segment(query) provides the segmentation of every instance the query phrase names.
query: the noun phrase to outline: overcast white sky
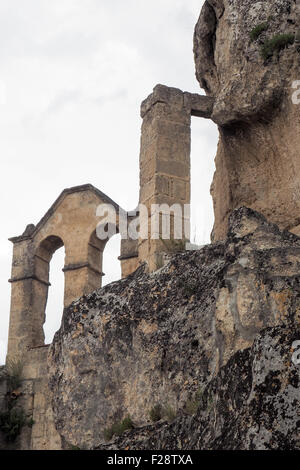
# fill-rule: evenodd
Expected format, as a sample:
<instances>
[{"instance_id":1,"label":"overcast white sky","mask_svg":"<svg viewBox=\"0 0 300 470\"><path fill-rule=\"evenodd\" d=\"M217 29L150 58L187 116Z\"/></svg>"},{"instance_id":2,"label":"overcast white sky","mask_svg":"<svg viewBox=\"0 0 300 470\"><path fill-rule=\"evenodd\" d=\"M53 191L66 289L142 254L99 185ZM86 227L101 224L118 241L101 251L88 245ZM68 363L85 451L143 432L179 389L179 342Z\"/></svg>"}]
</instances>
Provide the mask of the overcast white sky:
<instances>
[{"instance_id":1,"label":"overcast white sky","mask_svg":"<svg viewBox=\"0 0 300 470\"><path fill-rule=\"evenodd\" d=\"M28 223L37 223L64 188L91 182L128 211L138 204L140 119L139 112L141 102L158 82L188 91L202 93L195 78L193 55L193 32L203 1L195 0L0 0L0 143L2 167L1 196L0 261L0 364L5 361L9 312L10 286L7 281L10 276L12 247L6 238L21 234ZM217 140L217 129L211 122L193 117L192 132L192 233L196 232L197 243L208 242L213 221L212 206L209 189L213 174ZM54 331L58 328L62 312L63 254L63 250L55 255L51 268L52 291L47 309L47 341L51 340ZM119 254L117 240L111 241L105 255L104 270L107 274L106 282L116 279L119 274L116 259Z\"/></svg>"}]
</instances>

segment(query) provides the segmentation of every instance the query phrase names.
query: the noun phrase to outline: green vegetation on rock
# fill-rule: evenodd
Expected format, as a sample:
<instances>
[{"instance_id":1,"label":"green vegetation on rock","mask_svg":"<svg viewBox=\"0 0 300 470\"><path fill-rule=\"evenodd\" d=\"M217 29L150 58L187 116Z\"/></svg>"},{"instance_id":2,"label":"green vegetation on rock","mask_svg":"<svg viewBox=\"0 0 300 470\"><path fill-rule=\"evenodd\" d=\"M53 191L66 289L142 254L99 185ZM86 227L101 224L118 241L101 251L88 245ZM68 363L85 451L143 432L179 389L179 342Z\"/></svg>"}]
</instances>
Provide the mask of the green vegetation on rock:
<instances>
[{"instance_id":1,"label":"green vegetation on rock","mask_svg":"<svg viewBox=\"0 0 300 470\"><path fill-rule=\"evenodd\" d=\"M187 401L185 406L185 410L188 414L192 415L196 413L199 407L202 402L204 390L204 388L199 388L193 397Z\"/></svg>"},{"instance_id":2,"label":"green vegetation on rock","mask_svg":"<svg viewBox=\"0 0 300 470\"><path fill-rule=\"evenodd\" d=\"M22 408L13 407L4 412L0 412L0 429L4 435L7 442L14 442L21 432L22 428L25 426L29 426L31 427L34 423L32 419L27 417L27 416Z\"/></svg>"},{"instance_id":3,"label":"green vegetation on rock","mask_svg":"<svg viewBox=\"0 0 300 470\"><path fill-rule=\"evenodd\" d=\"M150 419L153 423L157 422L162 419L163 411L162 406L159 404L157 404L153 406L149 412L149 415Z\"/></svg>"},{"instance_id":4,"label":"green vegetation on rock","mask_svg":"<svg viewBox=\"0 0 300 470\"><path fill-rule=\"evenodd\" d=\"M111 440L114 435L119 436L121 436L126 430L130 430L134 428L134 425L130 416L128 416L120 422L114 424L110 427L104 429L104 437L106 441L107 441Z\"/></svg>"},{"instance_id":5,"label":"green vegetation on rock","mask_svg":"<svg viewBox=\"0 0 300 470\"><path fill-rule=\"evenodd\" d=\"M254 27L250 33L250 38L252 42L256 41L262 33L268 29L269 25L267 22L265 22L258 25L255 28Z\"/></svg>"},{"instance_id":6,"label":"green vegetation on rock","mask_svg":"<svg viewBox=\"0 0 300 470\"><path fill-rule=\"evenodd\" d=\"M20 434L23 427L27 426L31 427L34 423L33 419L27 415L22 407L18 406L18 398L22 392L16 390L21 388L22 383L23 361L19 359L13 358L7 361L2 377L7 383L7 391L5 409L0 412L0 430L4 435L7 442L14 442Z\"/></svg>"},{"instance_id":7,"label":"green vegetation on rock","mask_svg":"<svg viewBox=\"0 0 300 470\"><path fill-rule=\"evenodd\" d=\"M170 405L166 405L164 408L163 413L165 417L166 417L169 422L173 422L175 419L177 415L177 413L175 409Z\"/></svg>"},{"instance_id":8,"label":"green vegetation on rock","mask_svg":"<svg viewBox=\"0 0 300 470\"><path fill-rule=\"evenodd\" d=\"M177 414L176 410L169 404L165 405L157 404L153 406L149 412L149 416L152 422L157 422L164 418L171 422L176 418Z\"/></svg>"},{"instance_id":9,"label":"green vegetation on rock","mask_svg":"<svg viewBox=\"0 0 300 470\"><path fill-rule=\"evenodd\" d=\"M22 381L22 375L24 364L22 360L18 359L13 359L13 358L8 360L5 368L6 374L7 383L9 392L12 392L20 388Z\"/></svg>"},{"instance_id":10,"label":"green vegetation on rock","mask_svg":"<svg viewBox=\"0 0 300 470\"><path fill-rule=\"evenodd\" d=\"M276 35L272 38L265 41L261 48L261 54L262 58L266 61L268 59L273 56L274 52L278 52L281 50L286 48L294 43L295 38L294 34L289 33L287 34L280 34Z\"/></svg>"}]
</instances>

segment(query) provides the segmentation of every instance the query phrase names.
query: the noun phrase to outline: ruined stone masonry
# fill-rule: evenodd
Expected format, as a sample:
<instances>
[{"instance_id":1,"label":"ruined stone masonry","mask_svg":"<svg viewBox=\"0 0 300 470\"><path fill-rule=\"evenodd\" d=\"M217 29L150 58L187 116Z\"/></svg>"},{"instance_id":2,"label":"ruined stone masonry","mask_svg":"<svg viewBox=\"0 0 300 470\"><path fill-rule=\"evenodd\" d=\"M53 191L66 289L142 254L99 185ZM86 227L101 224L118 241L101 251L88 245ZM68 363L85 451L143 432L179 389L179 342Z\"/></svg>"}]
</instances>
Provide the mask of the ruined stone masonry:
<instances>
[{"instance_id":1,"label":"ruined stone masonry","mask_svg":"<svg viewBox=\"0 0 300 470\"><path fill-rule=\"evenodd\" d=\"M8 356L20 355L29 348L42 346L44 342L43 328L49 284L49 266L53 253L61 247L65 247L65 265L63 269L65 276L65 292L64 305L68 306L72 301L101 287L102 271L102 256L107 240L103 241L97 237L96 230L99 219L95 216L99 204L111 204L119 214L120 210L124 212L116 203L91 185L65 189L37 226L29 225L23 235L9 239L14 245L11 283L12 287ZM140 172L140 203L148 207L151 217L151 205L166 203L170 205L177 203L184 205L190 203L190 122L192 114L209 118L212 106L212 100L203 96L183 92L179 90L158 85L148 99L142 103L141 112L143 120L141 143ZM151 271L156 269L156 256L163 248L160 241L152 240L149 233L149 239L139 242L132 240L122 240L120 258L123 278L138 268L140 262L147 262ZM119 232L119 224L116 220L116 232Z\"/></svg>"},{"instance_id":2,"label":"ruined stone masonry","mask_svg":"<svg viewBox=\"0 0 300 470\"><path fill-rule=\"evenodd\" d=\"M211 245L196 251L161 259L167 249L160 238L122 239L120 249L122 280L102 289L102 257L106 242L97 237L97 206L110 203L118 213L126 211L91 184L64 190L39 223L28 226L22 235L10 239L14 246L11 279L11 308L7 359L22 357L24 364L22 389L18 402L34 420L33 428L25 427L14 446L21 449L62 449L72 445L92 449L153 448L262 449L299 448L299 369L290 361L291 343L299 338L300 232L300 106L293 101L294 84L300 77L299 33L300 29L300 3L296 0L206 0L195 28L194 51L197 78L206 95L199 95L158 84L141 106L140 183L138 210L128 213L128 220L151 229L151 208L155 205L181 206L179 221L188 233L189 221L185 208L190 202L190 174L191 116L212 119L218 126L220 138L215 162L216 170L211 188L215 217ZM62 324L51 345L45 345L43 329L49 285L49 266L53 253L63 245L65 249L65 292ZM108 443L104 442L103 431L129 414L135 422L136 430ZM156 424L149 423L149 411L156 403L171 404L178 414L173 424L162 419ZM5 378L0 369L0 412L7 396ZM194 403L199 389L202 396L192 417L188 415L188 403ZM114 231L122 233L117 218Z\"/></svg>"},{"instance_id":3,"label":"ruined stone masonry","mask_svg":"<svg viewBox=\"0 0 300 470\"><path fill-rule=\"evenodd\" d=\"M125 211L103 193L91 185L85 185L64 190L37 226L29 225L21 236L9 239L14 245L11 282L12 287L8 350L8 358L22 357L26 363L24 370L24 378L29 381L34 389L33 416L35 422L30 442L26 445L32 449L60 447L60 439L52 425L51 410L47 396L46 362L48 346L44 345L44 333L43 329L49 286L49 266L54 252L61 247L65 247L65 265L63 269L65 277L64 300L65 307L83 295L89 294L101 287L102 273L102 257L106 242L99 239L96 232L98 221L96 215L97 207L102 204L111 204L118 214ZM140 171L141 177L140 203L148 207L151 216L151 204L172 204L177 203L183 206L190 203L190 125L191 115L209 117L212 106L212 100L203 96L182 92L176 89L158 85L148 99L142 103L141 114L143 119L141 143ZM135 271L141 263L146 262L152 271L156 269L160 253L165 250L160 240L139 240L122 239L120 257L123 278ZM119 224L117 219L115 232L119 233ZM129 222L135 217L129 215ZM45 413L46 403L48 408Z\"/></svg>"},{"instance_id":4,"label":"ruined stone masonry","mask_svg":"<svg viewBox=\"0 0 300 470\"><path fill-rule=\"evenodd\" d=\"M141 117L143 117L140 158L140 203L148 209L147 216L151 218L151 208L153 204L166 204L170 207L179 203L182 207L182 223L184 227L184 205L190 204L190 159L191 115L207 118L211 115L213 102L211 98L195 94L185 93L178 89L157 85L151 95L141 105ZM149 234L148 239L139 239L139 260L147 263L151 272L159 266L159 257L164 248L161 240L152 240ZM151 221L142 219L141 213L141 224L147 225L150 233Z\"/></svg>"}]
</instances>

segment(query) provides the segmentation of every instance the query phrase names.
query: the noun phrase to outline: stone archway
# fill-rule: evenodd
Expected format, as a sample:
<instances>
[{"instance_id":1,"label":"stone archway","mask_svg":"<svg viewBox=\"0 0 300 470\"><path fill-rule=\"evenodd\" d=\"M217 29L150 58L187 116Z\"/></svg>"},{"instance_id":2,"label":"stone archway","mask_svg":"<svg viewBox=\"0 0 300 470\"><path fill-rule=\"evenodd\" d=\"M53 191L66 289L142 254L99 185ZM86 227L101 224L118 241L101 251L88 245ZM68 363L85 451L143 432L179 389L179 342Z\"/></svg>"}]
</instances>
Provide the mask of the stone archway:
<instances>
[{"instance_id":1,"label":"stone archway","mask_svg":"<svg viewBox=\"0 0 300 470\"><path fill-rule=\"evenodd\" d=\"M59 197L41 220L37 226L29 225L21 236L10 239L14 245L11 283L12 287L10 323L9 331L8 356L23 354L26 350L44 345L44 335L43 328L49 284L49 264L53 254L57 249L64 245L65 249L65 264L63 269L65 282L64 295L64 307L68 306L82 295L86 295L101 287L102 274L102 254L107 240L100 240L96 235L96 230L100 220L96 210L102 205L110 205L117 215L115 223L117 233L119 221L118 216L121 211L126 214L117 204L100 191L91 185L85 185L64 190ZM138 262L136 241L125 240L121 244L121 254L120 258L123 277L136 269Z\"/></svg>"}]
</instances>

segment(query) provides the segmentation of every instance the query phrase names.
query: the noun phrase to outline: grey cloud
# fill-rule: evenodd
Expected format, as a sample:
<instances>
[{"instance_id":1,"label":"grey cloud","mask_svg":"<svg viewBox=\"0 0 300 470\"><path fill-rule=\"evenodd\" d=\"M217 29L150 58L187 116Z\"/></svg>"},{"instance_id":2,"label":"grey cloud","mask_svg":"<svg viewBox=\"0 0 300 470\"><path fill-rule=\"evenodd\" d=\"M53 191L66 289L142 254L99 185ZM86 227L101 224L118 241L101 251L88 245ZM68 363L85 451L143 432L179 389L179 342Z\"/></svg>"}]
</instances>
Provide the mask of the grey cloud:
<instances>
[{"instance_id":1,"label":"grey cloud","mask_svg":"<svg viewBox=\"0 0 300 470\"><path fill-rule=\"evenodd\" d=\"M82 98L82 92L79 90L64 90L57 95L49 105L45 112L46 115L56 113L60 111L66 106L69 104L76 102L81 98Z\"/></svg>"},{"instance_id":2,"label":"grey cloud","mask_svg":"<svg viewBox=\"0 0 300 470\"><path fill-rule=\"evenodd\" d=\"M103 105L108 103L114 101L127 98L128 96L128 92L126 89L122 89L120 90L115 92L108 95L103 95L90 99L92 100L90 101L99 106L103 106Z\"/></svg>"}]
</instances>

